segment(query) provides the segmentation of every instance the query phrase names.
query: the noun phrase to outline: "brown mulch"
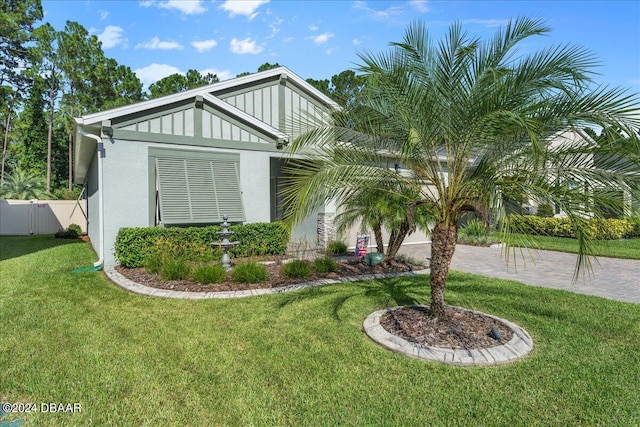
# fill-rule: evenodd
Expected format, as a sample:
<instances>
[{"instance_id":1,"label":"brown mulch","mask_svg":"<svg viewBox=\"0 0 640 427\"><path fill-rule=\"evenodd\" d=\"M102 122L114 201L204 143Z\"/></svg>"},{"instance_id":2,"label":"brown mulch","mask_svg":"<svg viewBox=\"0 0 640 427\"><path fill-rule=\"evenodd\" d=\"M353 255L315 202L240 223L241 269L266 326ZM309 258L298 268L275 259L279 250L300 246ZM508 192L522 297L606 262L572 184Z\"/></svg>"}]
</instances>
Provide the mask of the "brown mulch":
<instances>
[{"instance_id":1,"label":"brown mulch","mask_svg":"<svg viewBox=\"0 0 640 427\"><path fill-rule=\"evenodd\" d=\"M380 319L380 324L385 330L408 341L433 347L452 349L477 349L494 347L507 342L512 338L513 332L510 328L501 322L490 317L478 313L474 313L454 307L445 307L445 317L431 318L429 307L407 306L388 313ZM502 339L498 341L488 334L494 326L500 333Z\"/></svg>"},{"instance_id":2,"label":"brown mulch","mask_svg":"<svg viewBox=\"0 0 640 427\"><path fill-rule=\"evenodd\" d=\"M270 282L251 284L244 284L232 282L228 276L224 282L217 284L201 284L187 280L164 281L156 274L150 274L143 268L127 268L117 265L116 270L131 280L143 285L157 288L177 291L204 292L234 291L241 290L267 288L275 288L324 279L338 279L344 277L352 277L367 274L381 274L395 272L407 272L422 268L402 262L393 261L382 265L370 266L358 259L342 261L338 261L338 272L320 274L314 273L303 279L286 278L280 274L283 257L272 257L273 264L266 264L269 274Z\"/></svg>"}]
</instances>

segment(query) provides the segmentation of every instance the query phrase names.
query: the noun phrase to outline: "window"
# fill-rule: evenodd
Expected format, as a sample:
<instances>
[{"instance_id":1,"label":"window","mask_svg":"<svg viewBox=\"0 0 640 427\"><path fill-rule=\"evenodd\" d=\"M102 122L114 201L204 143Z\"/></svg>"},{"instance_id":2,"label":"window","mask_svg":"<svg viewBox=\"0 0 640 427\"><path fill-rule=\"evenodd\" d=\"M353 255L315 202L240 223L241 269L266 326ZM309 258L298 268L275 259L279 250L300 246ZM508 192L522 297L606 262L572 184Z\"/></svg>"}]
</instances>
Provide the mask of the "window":
<instances>
[{"instance_id":1,"label":"window","mask_svg":"<svg viewBox=\"0 0 640 427\"><path fill-rule=\"evenodd\" d=\"M157 200L159 217L157 222L167 225L220 223L224 214L229 215L229 222L244 222L245 218L240 188L239 165L239 155L223 153L218 154L195 152L182 152L157 150L154 154Z\"/></svg>"}]
</instances>

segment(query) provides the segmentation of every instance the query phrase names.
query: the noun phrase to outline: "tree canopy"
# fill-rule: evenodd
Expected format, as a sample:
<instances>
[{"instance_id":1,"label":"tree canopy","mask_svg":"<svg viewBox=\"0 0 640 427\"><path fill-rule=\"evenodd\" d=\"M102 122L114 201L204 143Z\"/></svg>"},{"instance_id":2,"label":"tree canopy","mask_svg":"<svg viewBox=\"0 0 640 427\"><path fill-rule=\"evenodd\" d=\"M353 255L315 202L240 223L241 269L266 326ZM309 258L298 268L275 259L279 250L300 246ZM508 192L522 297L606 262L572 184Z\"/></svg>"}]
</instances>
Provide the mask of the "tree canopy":
<instances>
[{"instance_id":1,"label":"tree canopy","mask_svg":"<svg viewBox=\"0 0 640 427\"><path fill-rule=\"evenodd\" d=\"M523 195L537 202L552 202L568 215L580 247L577 272L589 264L590 243L586 218L598 214L593 208L594 204L612 206L620 202L592 189L613 187L626 191L636 191L627 182L634 173L627 167L640 159L622 145L579 137L556 143L562 135L580 135L584 127L617 127L630 137L637 148L640 122L639 96L618 88L597 85L592 79L595 59L589 51L575 46L553 46L531 54L522 49L528 39L548 33L550 29L540 20L523 18L511 21L491 38L486 40L469 35L458 22L453 24L441 41L433 43L423 22L415 22L408 27L402 40L392 43L390 51L380 54L364 53L357 71L366 79L366 86L356 94L356 102L337 115L333 124L318 127L296 139L291 145L291 151L306 158L287 171L291 176L287 186L288 221L292 223L302 219L328 200L343 202L359 192L400 188L394 194L418 194L416 199L406 198L407 212L418 204L427 204L436 224L431 231L431 311L434 316L444 315L444 293L449 267L456 245L458 220L462 214L475 206L486 207L499 218L504 241L509 245L512 227L505 210L505 200ZM387 157L394 157L409 173L397 173L385 165ZM592 162L596 153L602 161L597 167Z\"/></svg>"}]
</instances>

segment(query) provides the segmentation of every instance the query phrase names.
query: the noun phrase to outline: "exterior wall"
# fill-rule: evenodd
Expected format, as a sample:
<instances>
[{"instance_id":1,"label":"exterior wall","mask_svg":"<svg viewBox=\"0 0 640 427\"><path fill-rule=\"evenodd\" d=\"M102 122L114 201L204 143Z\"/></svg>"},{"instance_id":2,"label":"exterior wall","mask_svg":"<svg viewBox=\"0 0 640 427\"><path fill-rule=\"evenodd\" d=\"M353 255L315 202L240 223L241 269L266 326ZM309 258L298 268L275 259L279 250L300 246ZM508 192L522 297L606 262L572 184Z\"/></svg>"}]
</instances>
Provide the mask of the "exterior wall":
<instances>
[{"instance_id":1,"label":"exterior wall","mask_svg":"<svg viewBox=\"0 0 640 427\"><path fill-rule=\"evenodd\" d=\"M105 144L104 174L105 244L105 267L111 267L115 265L114 247L115 239L120 228L125 227L139 227L154 226L150 213L155 205L155 195L151 191L153 183L149 183L150 169L148 158L149 147L191 151L240 153L240 180L246 223L261 222L270 222L270 210L271 196L269 191L270 169L270 159L275 153L244 150L227 150L202 147L151 143L140 141L117 140ZM293 228L292 239L310 238L309 243L315 247L316 224L313 217ZM90 235L98 253L98 219L94 216L97 212L97 191L94 204L90 193Z\"/></svg>"},{"instance_id":2,"label":"exterior wall","mask_svg":"<svg viewBox=\"0 0 640 427\"><path fill-rule=\"evenodd\" d=\"M99 254L100 249L99 226L99 217L101 214L99 210L98 193L98 156L94 155L91 161L87 175L86 189L87 201L87 213L88 219L87 226L87 230L90 241L95 252Z\"/></svg>"}]
</instances>

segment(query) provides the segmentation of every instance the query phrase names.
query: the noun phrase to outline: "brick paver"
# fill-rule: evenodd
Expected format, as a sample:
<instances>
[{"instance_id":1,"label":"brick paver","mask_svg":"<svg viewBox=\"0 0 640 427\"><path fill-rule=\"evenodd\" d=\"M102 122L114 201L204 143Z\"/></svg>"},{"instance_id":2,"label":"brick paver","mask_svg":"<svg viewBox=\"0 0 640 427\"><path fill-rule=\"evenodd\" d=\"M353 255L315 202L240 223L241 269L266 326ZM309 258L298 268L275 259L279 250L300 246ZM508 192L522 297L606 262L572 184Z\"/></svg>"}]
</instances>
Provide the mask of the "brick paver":
<instances>
[{"instance_id":1,"label":"brick paver","mask_svg":"<svg viewBox=\"0 0 640 427\"><path fill-rule=\"evenodd\" d=\"M580 276L577 281L573 281L577 255L551 251L528 251L515 248L517 252L514 258L512 251L508 264L505 260L505 253L499 248L492 248L458 245L451 265L452 269L498 278L519 281L527 284L565 290L583 294L594 295L625 302L640 303L640 261L600 257L592 259L592 269L591 276ZM430 244L404 245L399 252L421 260L430 256Z\"/></svg>"}]
</instances>

